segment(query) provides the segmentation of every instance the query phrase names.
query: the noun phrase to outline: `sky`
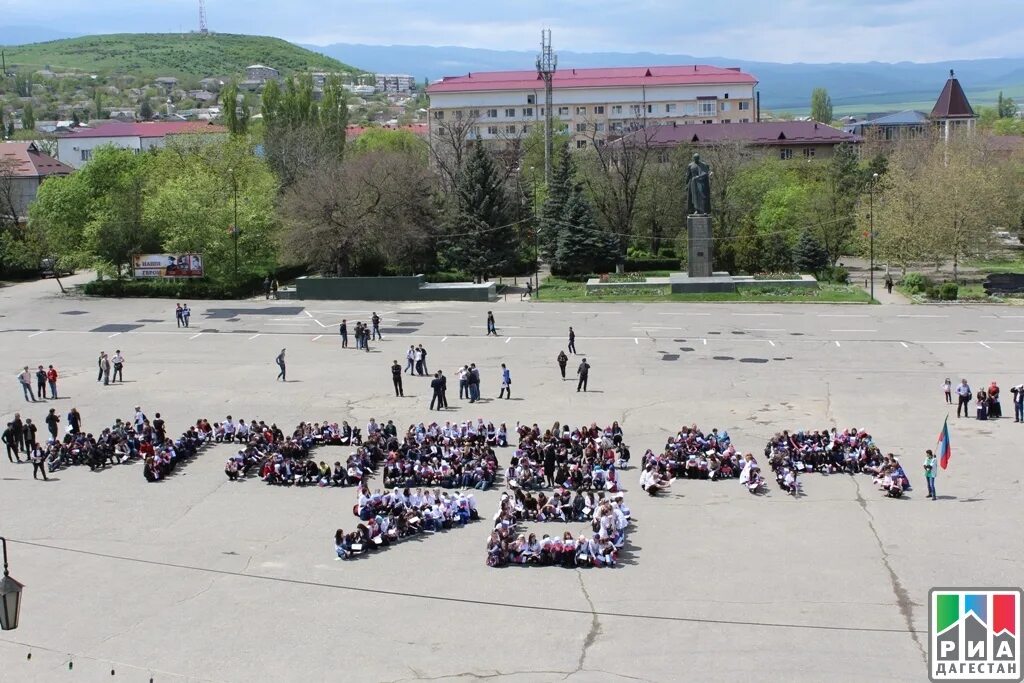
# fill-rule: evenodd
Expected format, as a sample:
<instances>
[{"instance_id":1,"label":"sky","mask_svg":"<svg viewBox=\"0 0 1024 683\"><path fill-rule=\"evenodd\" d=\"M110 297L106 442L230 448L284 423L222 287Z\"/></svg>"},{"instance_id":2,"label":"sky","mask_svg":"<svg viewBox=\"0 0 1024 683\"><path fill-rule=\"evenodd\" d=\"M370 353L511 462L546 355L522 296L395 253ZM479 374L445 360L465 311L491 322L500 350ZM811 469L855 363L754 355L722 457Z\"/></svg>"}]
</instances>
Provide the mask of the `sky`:
<instances>
[{"instance_id":1,"label":"sky","mask_svg":"<svg viewBox=\"0 0 1024 683\"><path fill-rule=\"evenodd\" d=\"M457 46L498 49L535 50L542 27L552 29L554 48L583 52L659 52L777 62L939 61L957 59L1024 56L1024 25L1021 0L651 0L620 2L597 0L364 0L360 2L319 0L207 0L208 23L212 31L271 35L306 44L346 43ZM198 23L198 0L89 0L48 0L43 17L38 0L0 0L0 24L42 26L71 33L168 32L193 29Z\"/></svg>"}]
</instances>

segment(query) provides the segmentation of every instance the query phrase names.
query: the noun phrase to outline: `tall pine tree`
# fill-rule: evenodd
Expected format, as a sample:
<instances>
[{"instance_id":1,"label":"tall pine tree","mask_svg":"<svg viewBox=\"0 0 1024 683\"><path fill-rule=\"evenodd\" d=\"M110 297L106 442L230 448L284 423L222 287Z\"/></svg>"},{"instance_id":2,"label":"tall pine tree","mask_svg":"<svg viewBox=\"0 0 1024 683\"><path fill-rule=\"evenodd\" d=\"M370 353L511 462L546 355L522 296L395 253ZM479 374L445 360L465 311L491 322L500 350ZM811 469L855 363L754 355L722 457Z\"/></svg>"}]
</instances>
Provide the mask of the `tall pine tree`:
<instances>
[{"instance_id":1,"label":"tall pine tree","mask_svg":"<svg viewBox=\"0 0 1024 683\"><path fill-rule=\"evenodd\" d=\"M610 269L617 253L618 243L614 236L605 233L598 228L590 205L579 184L573 184L566 199L559 227L557 245L553 266L557 272L574 274L595 272Z\"/></svg>"},{"instance_id":2,"label":"tall pine tree","mask_svg":"<svg viewBox=\"0 0 1024 683\"><path fill-rule=\"evenodd\" d=\"M482 281L493 274L510 268L514 262L516 247L514 227L510 225L512 212L506 192L491 156L478 141L473 148L458 181L452 216L448 223L448 236L443 239L443 257L448 267L471 274L475 281Z\"/></svg>"},{"instance_id":3,"label":"tall pine tree","mask_svg":"<svg viewBox=\"0 0 1024 683\"><path fill-rule=\"evenodd\" d=\"M541 215L539 239L540 251L544 258L550 260L554 259L557 251L562 219L566 202L572 190L573 167L568 145L564 145L559 148L556 164L553 170L551 183L547 187L546 198L543 204Z\"/></svg>"}]
</instances>

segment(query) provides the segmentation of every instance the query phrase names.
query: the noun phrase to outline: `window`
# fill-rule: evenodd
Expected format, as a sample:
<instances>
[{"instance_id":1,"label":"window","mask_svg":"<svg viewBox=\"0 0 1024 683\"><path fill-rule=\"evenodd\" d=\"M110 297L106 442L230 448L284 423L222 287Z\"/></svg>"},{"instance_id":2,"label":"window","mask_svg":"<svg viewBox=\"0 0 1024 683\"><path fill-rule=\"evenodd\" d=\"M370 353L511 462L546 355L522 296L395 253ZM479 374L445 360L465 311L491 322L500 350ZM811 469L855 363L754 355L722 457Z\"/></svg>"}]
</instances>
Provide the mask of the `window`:
<instances>
[{"instance_id":1,"label":"window","mask_svg":"<svg viewBox=\"0 0 1024 683\"><path fill-rule=\"evenodd\" d=\"M457 110L453 113L455 114L455 119L460 121L463 117L463 113L461 110Z\"/></svg>"},{"instance_id":2,"label":"window","mask_svg":"<svg viewBox=\"0 0 1024 683\"><path fill-rule=\"evenodd\" d=\"M583 139L581 140L577 140L576 143L576 148L578 149L582 149L586 147L587 145L587 140Z\"/></svg>"},{"instance_id":3,"label":"window","mask_svg":"<svg viewBox=\"0 0 1024 683\"><path fill-rule=\"evenodd\" d=\"M523 117L533 117L533 108L531 107L527 107L522 109L522 113Z\"/></svg>"},{"instance_id":4,"label":"window","mask_svg":"<svg viewBox=\"0 0 1024 683\"><path fill-rule=\"evenodd\" d=\"M740 101L738 104L738 109L741 111L748 111L750 108L750 104L752 104L748 101Z\"/></svg>"},{"instance_id":5,"label":"window","mask_svg":"<svg viewBox=\"0 0 1024 683\"><path fill-rule=\"evenodd\" d=\"M486 130L487 134L490 135L497 135L498 133L498 127L496 126L488 126Z\"/></svg>"},{"instance_id":6,"label":"window","mask_svg":"<svg viewBox=\"0 0 1024 683\"><path fill-rule=\"evenodd\" d=\"M563 107L559 107L557 111L559 116L568 116L569 114L569 107L565 106L561 106Z\"/></svg>"},{"instance_id":7,"label":"window","mask_svg":"<svg viewBox=\"0 0 1024 683\"><path fill-rule=\"evenodd\" d=\"M601 133L605 131L605 123L601 122L595 124L595 131L599 133Z\"/></svg>"},{"instance_id":8,"label":"window","mask_svg":"<svg viewBox=\"0 0 1024 683\"><path fill-rule=\"evenodd\" d=\"M497 118L497 109L488 109L487 112L487 118Z\"/></svg>"},{"instance_id":9,"label":"window","mask_svg":"<svg viewBox=\"0 0 1024 683\"><path fill-rule=\"evenodd\" d=\"M684 111L685 115L692 116L697 115L697 108L696 104L691 102L684 105Z\"/></svg>"},{"instance_id":10,"label":"window","mask_svg":"<svg viewBox=\"0 0 1024 683\"><path fill-rule=\"evenodd\" d=\"M674 103L670 104L666 104L665 107L665 112L668 113L673 113L676 111L677 105Z\"/></svg>"},{"instance_id":11,"label":"window","mask_svg":"<svg viewBox=\"0 0 1024 683\"><path fill-rule=\"evenodd\" d=\"M780 160L788 160L792 158L792 149L788 148L780 150Z\"/></svg>"},{"instance_id":12,"label":"window","mask_svg":"<svg viewBox=\"0 0 1024 683\"><path fill-rule=\"evenodd\" d=\"M702 100L698 102L699 106L699 111L702 116L715 116L717 113L717 101L713 100Z\"/></svg>"},{"instance_id":13,"label":"window","mask_svg":"<svg viewBox=\"0 0 1024 683\"><path fill-rule=\"evenodd\" d=\"M602 104L601 106L595 106L594 109L594 113L599 115L603 115L605 112L605 108Z\"/></svg>"},{"instance_id":14,"label":"window","mask_svg":"<svg viewBox=\"0 0 1024 683\"><path fill-rule=\"evenodd\" d=\"M751 119L747 118L742 118L738 120L741 123L749 123Z\"/></svg>"},{"instance_id":15,"label":"window","mask_svg":"<svg viewBox=\"0 0 1024 683\"><path fill-rule=\"evenodd\" d=\"M587 124L584 122L579 122L575 124L575 129L577 133L582 133L586 132L587 128Z\"/></svg>"},{"instance_id":16,"label":"window","mask_svg":"<svg viewBox=\"0 0 1024 683\"><path fill-rule=\"evenodd\" d=\"M587 108L584 106L577 106L576 109L576 115L579 116L585 116L587 113Z\"/></svg>"},{"instance_id":17,"label":"window","mask_svg":"<svg viewBox=\"0 0 1024 683\"><path fill-rule=\"evenodd\" d=\"M731 119L724 119L720 122L725 123L730 123L732 122Z\"/></svg>"},{"instance_id":18,"label":"window","mask_svg":"<svg viewBox=\"0 0 1024 683\"><path fill-rule=\"evenodd\" d=\"M654 105L650 104L646 105L646 110L648 114L653 114L654 112Z\"/></svg>"},{"instance_id":19,"label":"window","mask_svg":"<svg viewBox=\"0 0 1024 683\"><path fill-rule=\"evenodd\" d=\"M81 152L81 161L87 161L91 160L93 149L82 149Z\"/></svg>"},{"instance_id":20,"label":"window","mask_svg":"<svg viewBox=\"0 0 1024 683\"><path fill-rule=\"evenodd\" d=\"M730 111L731 109L731 104L728 102L723 102L721 108L722 112Z\"/></svg>"},{"instance_id":21,"label":"window","mask_svg":"<svg viewBox=\"0 0 1024 683\"><path fill-rule=\"evenodd\" d=\"M524 134L528 134L530 132L531 128L531 126L529 125L524 125L522 130Z\"/></svg>"},{"instance_id":22,"label":"window","mask_svg":"<svg viewBox=\"0 0 1024 683\"><path fill-rule=\"evenodd\" d=\"M469 113L470 118L475 118L473 119L479 118L480 114L480 110L478 109L471 109Z\"/></svg>"},{"instance_id":23,"label":"window","mask_svg":"<svg viewBox=\"0 0 1024 683\"><path fill-rule=\"evenodd\" d=\"M622 122L613 122L610 126L611 131L616 132L620 132L623 130L623 126Z\"/></svg>"},{"instance_id":24,"label":"window","mask_svg":"<svg viewBox=\"0 0 1024 683\"><path fill-rule=\"evenodd\" d=\"M803 154L805 158L809 159L814 158L815 154L815 148L811 147L803 148Z\"/></svg>"},{"instance_id":25,"label":"window","mask_svg":"<svg viewBox=\"0 0 1024 683\"><path fill-rule=\"evenodd\" d=\"M612 114L615 115L621 115L622 113L622 106L620 105L616 105L612 106Z\"/></svg>"},{"instance_id":26,"label":"window","mask_svg":"<svg viewBox=\"0 0 1024 683\"><path fill-rule=\"evenodd\" d=\"M516 132L516 126L514 125L510 125L506 126L506 134L509 134L514 135Z\"/></svg>"},{"instance_id":27,"label":"window","mask_svg":"<svg viewBox=\"0 0 1024 683\"><path fill-rule=\"evenodd\" d=\"M515 108L506 108L505 111L505 117L508 118L514 118L515 116Z\"/></svg>"},{"instance_id":28,"label":"window","mask_svg":"<svg viewBox=\"0 0 1024 683\"><path fill-rule=\"evenodd\" d=\"M701 121L702 124L711 124L715 122L711 119L706 119Z\"/></svg>"},{"instance_id":29,"label":"window","mask_svg":"<svg viewBox=\"0 0 1024 683\"><path fill-rule=\"evenodd\" d=\"M444 111L442 110L438 110L434 112L434 118L437 120L444 120Z\"/></svg>"},{"instance_id":30,"label":"window","mask_svg":"<svg viewBox=\"0 0 1024 683\"><path fill-rule=\"evenodd\" d=\"M632 106L631 104L631 110L632 114L637 115L641 114L641 105L637 104L633 104Z\"/></svg>"},{"instance_id":31,"label":"window","mask_svg":"<svg viewBox=\"0 0 1024 683\"><path fill-rule=\"evenodd\" d=\"M528 94L530 95L527 95L527 104L533 105L536 104L536 96L532 94Z\"/></svg>"}]
</instances>

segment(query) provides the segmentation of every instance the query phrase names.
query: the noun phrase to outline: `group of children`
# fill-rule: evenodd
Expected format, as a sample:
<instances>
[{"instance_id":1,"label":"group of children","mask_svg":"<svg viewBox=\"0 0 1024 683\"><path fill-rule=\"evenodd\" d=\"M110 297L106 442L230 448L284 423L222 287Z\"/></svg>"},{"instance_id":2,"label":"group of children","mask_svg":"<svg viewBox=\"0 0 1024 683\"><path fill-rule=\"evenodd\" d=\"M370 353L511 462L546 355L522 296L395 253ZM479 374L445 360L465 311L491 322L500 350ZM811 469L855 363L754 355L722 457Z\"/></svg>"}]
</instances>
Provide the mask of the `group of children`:
<instances>
[{"instance_id":1,"label":"group of children","mask_svg":"<svg viewBox=\"0 0 1024 683\"><path fill-rule=\"evenodd\" d=\"M694 425L682 427L668 442L659 456L648 450L641 461L644 469L653 464L660 477L714 480L739 477L743 466L743 460L734 447L726 430L719 431L717 427L706 433Z\"/></svg>"},{"instance_id":2,"label":"group of children","mask_svg":"<svg viewBox=\"0 0 1024 683\"><path fill-rule=\"evenodd\" d=\"M618 491L618 470L627 466L630 457L629 450L623 440L623 431L616 421L602 429L595 424L575 428L555 422L550 429L542 431L537 425L518 425L519 444L506 470L506 485L512 489L533 489L561 487L577 491L590 490Z\"/></svg>"},{"instance_id":3,"label":"group of children","mask_svg":"<svg viewBox=\"0 0 1024 683\"><path fill-rule=\"evenodd\" d=\"M498 461L493 448L507 446L507 429L503 423L497 429L492 422L478 420L475 424L470 420L459 423L445 422L443 426L435 422L426 425L422 422L409 426L400 441L393 428L384 430L387 436L386 453L382 476L385 487L436 486L446 488L471 488L486 490L492 486L498 470Z\"/></svg>"}]
</instances>

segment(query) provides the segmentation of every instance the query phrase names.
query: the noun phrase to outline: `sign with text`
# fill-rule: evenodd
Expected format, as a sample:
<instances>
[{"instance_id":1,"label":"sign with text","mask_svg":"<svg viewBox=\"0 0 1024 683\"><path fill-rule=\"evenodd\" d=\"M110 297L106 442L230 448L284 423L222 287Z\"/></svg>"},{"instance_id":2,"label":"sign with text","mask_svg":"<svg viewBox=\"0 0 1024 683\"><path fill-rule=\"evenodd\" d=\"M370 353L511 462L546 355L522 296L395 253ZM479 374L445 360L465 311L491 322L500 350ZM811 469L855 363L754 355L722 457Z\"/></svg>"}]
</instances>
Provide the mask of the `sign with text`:
<instances>
[{"instance_id":1,"label":"sign with text","mask_svg":"<svg viewBox=\"0 0 1024 683\"><path fill-rule=\"evenodd\" d=\"M133 256L133 272L135 278L156 278L160 277L175 278L196 278L204 276L203 259L201 254L187 253L178 255L172 254L137 254Z\"/></svg>"}]
</instances>

